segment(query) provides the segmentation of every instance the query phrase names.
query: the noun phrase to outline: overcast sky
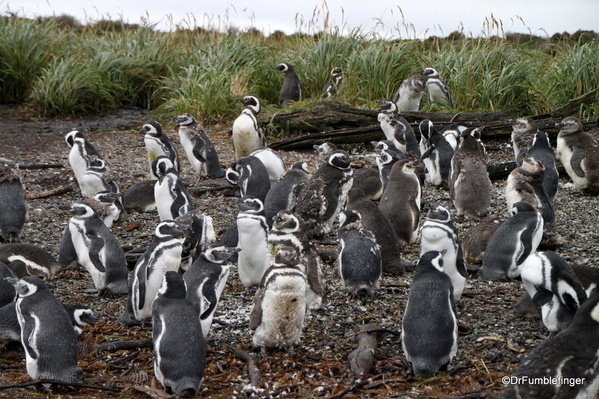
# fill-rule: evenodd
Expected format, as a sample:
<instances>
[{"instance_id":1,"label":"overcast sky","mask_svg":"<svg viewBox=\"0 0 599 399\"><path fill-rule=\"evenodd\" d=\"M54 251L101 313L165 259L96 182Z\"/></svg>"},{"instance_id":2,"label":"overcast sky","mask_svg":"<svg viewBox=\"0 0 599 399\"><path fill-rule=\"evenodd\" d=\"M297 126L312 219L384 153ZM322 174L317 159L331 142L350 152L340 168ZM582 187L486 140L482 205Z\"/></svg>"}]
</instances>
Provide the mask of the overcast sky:
<instances>
[{"instance_id":1,"label":"overcast sky","mask_svg":"<svg viewBox=\"0 0 599 399\"><path fill-rule=\"evenodd\" d=\"M580 29L599 31L599 0L435 0L421 1L407 0L343 1L339 0L317 1L263 0L252 1L160 0L132 1L128 0L0 0L0 13L4 15L9 11L28 18L65 14L73 16L83 23L106 18L137 24L147 21L157 24L159 29L165 30L176 25L188 28L193 26L220 27L234 26L243 29L254 27L268 34L279 29L289 34L299 31L310 33L320 32L325 24L325 15L329 16L329 25L347 29L359 28L363 32L378 32L384 37L421 38L432 35L445 36L454 31L462 31L467 35L480 36L481 32L488 33L515 32L530 33L542 36L565 31L572 33ZM492 20L499 21L503 26L499 29L493 25Z\"/></svg>"}]
</instances>

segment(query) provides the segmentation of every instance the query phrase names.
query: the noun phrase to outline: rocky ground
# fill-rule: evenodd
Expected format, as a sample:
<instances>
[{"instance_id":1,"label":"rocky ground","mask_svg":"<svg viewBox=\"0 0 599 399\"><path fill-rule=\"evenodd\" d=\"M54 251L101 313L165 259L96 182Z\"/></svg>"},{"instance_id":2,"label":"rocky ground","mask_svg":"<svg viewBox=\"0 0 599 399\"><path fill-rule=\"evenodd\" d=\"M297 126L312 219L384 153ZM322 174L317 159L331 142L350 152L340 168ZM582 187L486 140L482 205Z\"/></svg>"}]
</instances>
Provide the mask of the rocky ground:
<instances>
[{"instance_id":1,"label":"rocky ground","mask_svg":"<svg viewBox=\"0 0 599 399\"><path fill-rule=\"evenodd\" d=\"M214 324L208 340L208 364L200 398L241 398L243 389L249 382L247 362L234 354L230 348L237 347L254 355L263 380L262 397L307 398L311 397L378 398L454 397L487 398L502 394L501 378L512 373L525 355L548 335L539 319L526 319L513 315L513 306L524 290L520 281L500 282L480 282L473 267L463 296L457 307L461 327L457 355L446 370L425 381L414 378L407 367L398 336L387 332L378 335L376 372L371 381L357 384L346 357L358 345L353 326L370 323L398 333L413 271L410 267L404 276L383 276L381 287L372 298L362 302L351 299L341 286L335 265L328 261L326 271L329 289L327 302L321 309L309 312L301 344L291 353L275 351L268 357L260 357L247 324L254 290L244 290L235 271L231 273L216 314L218 322ZM1 107L0 112L0 156L11 159L22 165L51 164L57 167L42 169L22 169L22 178L29 195L65 186L69 192L29 201L30 218L23 231L22 242L33 243L56 255L68 214L59 207L80 198L68 161L68 149L63 136L73 128L81 130L100 152L123 190L149 175L142 136L137 132L149 114L137 109L125 109L115 113L67 120L39 119L20 107ZM20 398L47 397L108 398L145 398L149 395L140 391L144 387L162 388L153 375L153 350L148 347L110 352L94 350L96 345L108 342L151 338L150 329L124 327L117 319L124 309L125 298L99 298L88 273L80 268L63 271L48 285L62 302L88 304L99 317L80 337L80 366L85 372L85 383L112 387L116 392L64 387L49 391L26 388L0 389L0 397ZM569 243L556 251L572 263L598 264L597 198L575 193L566 185L568 178L562 178L555 204L557 229ZM194 207L213 217L216 231L221 232L235 220L237 210L232 190L218 190L194 195ZM128 220L114 225L112 229L123 245L147 245L158 221L158 214L131 214ZM4 387L29 382L21 346L13 343L0 346L0 384ZM228 127L223 125L207 128L225 166L232 160L232 149L227 133ZM493 215L505 219L507 214L503 192L506 181L495 181L493 195ZM506 142L488 142L487 146L492 163L511 160L511 149ZM424 202L439 202L456 215L446 190L424 187ZM192 172L188 163L183 161L183 179L193 192L206 186ZM282 153L287 163L304 160L314 167L314 153L307 151ZM417 262L418 243L404 249L403 260ZM359 160L370 148L353 146L345 148ZM473 223L465 219L456 223L462 237ZM164 126L182 156L174 126ZM334 245L322 245L330 250ZM150 396L159 397L155 390Z\"/></svg>"}]
</instances>

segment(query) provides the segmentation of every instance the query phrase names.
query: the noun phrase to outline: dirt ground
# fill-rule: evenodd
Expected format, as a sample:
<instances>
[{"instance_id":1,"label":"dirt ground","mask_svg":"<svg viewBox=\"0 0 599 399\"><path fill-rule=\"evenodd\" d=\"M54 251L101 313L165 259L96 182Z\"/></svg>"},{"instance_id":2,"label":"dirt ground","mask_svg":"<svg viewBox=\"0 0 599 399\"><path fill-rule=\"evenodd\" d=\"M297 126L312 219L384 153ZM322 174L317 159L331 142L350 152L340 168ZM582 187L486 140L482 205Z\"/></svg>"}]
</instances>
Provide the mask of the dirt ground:
<instances>
[{"instance_id":1,"label":"dirt ground","mask_svg":"<svg viewBox=\"0 0 599 399\"><path fill-rule=\"evenodd\" d=\"M473 266L464 294L457 307L461 327L457 355L446 369L427 381L414 378L406 364L399 337L391 333L379 333L376 354L376 372L367 383L356 383L346 356L357 347L356 325L372 323L398 333L414 268L409 268L403 276L383 276L381 287L373 297L363 302L351 299L341 285L334 262L327 260L326 271L328 290L326 303L321 309L309 312L300 345L291 352L276 351L263 358L252 344L252 335L247 325L254 291L242 287L235 270L230 275L216 313L216 320L209 336L206 376L198 397L213 398L241 398L243 389L249 382L247 362L234 354L230 348L237 347L254 355L262 376L263 390L258 397L310 398L314 397L337 398L488 398L500 395L503 389L501 377L512 374L523 357L548 335L539 319L516 317L512 308L524 290L520 281L492 282L479 281ZM67 120L36 119L32 113L17 106L2 106L0 110L0 156L25 165L47 164L55 167L40 169L21 169L27 193L37 193L62 187L66 188L66 193L28 201L30 218L23 231L22 241L40 246L56 256L68 213L60 208L81 197L68 161L68 149L63 136L73 128L81 130L100 152L123 191L137 181L148 179L149 174L143 140L138 131L151 116L140 109L124 109L117 112ZM134 398L161 397L156 393L142 393L143 387L161 388L154 378L152 348L147 346L113 352L95 350L96 345L108 342L151 338L150 328L125 327L117 320L125 305L125 298L99 298L87 271L79 268L61 271L49 286L58 299L66 303L82 303L91 307L98 316L96 323L87 327L80 338L80 365L85 375L85 384L109 387L115 391L64 387L45 389L4 387L32 381L26 373L23 350L18 343L8 343L0 348L0 397L14 398L63 397L90 398ZM586 217L595 212L596 198L575 193L562 181L562 187L556 199L557 229L569 242L557 251L570 262L596 264L599 256L596 246L598 234ZM183 154L174 126L163 126L182 156L182 177L194 195L194 207L213 217L216 231L222 233L235 219L237 212L233 190L197 192L206 185L194 175ZM147 244L159 219L156 213L131 214L129 219L112 227L121 244L134 247ZM232 149L227 132L228 125L207 128L224 165L232 162ZM456 214L447 191L437 188L424 187L423 202L439 202ZM493 215L506 219L504 181L495 181L493 195ZM507 143L495 142L487 144L492 163L511 159L511 149ZM304 159L314 168L315 154L311 151L282 153L288 165ZM418 243L405 249L402 257L407 264L418 261ZM345 148L357 159L372 151L364 145ZM467 219L456 223L462 236L473 223ZM333 234L320 248L335 249Z\"/></svg>"}]
</instances>

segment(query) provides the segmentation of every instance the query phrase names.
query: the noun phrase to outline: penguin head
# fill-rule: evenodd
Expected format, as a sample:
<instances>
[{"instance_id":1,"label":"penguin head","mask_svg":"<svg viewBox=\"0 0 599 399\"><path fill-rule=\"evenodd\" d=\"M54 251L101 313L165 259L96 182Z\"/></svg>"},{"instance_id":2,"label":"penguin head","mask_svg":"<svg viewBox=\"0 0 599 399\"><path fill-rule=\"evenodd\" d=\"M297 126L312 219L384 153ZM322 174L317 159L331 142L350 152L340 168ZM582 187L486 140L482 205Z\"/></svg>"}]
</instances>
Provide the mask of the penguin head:
<instances>
[{"instance_id":1,"label":"penguin head","mask_svg":"<svg viewBox=\"0 0 599 399\"><path fill-rule=\"evenodd\" d=\"M416 268L430 265L439 271L443 272L443 264L444 266L443 256L447 250L445 249L441 251L429 251L423 254L420 258L418 264Z\"/></svg>"},{"instance_id":2,"label":"penguin head","mask_svg":"<svg viewBox=\"0 0 599 399\"><path fill-rule=\"evenodd\" d=\"M339 213L339 224L340 228L348 225L354 223L360 222L361 220L361 216L359 212L351 210L345 210Z\"/></svg>"},{"instance_id":3,"label":"penguin head","mask_svg":"<svg viewBox=\"0 0 599 399\"><path fill-rule=\"evenodd\" d=\"M235 100L241 102L244 106L245 108L249 109L256 115L260 112L261 108L261 106L260 102L257 97L253 96L245 96L245 97Z\"/></svg>"},{"instance_id":4,"label":"penguin head","mask_svg":"<svg viewBox=\"0 0 599 399\"><path fill-rule=\"evenodd\" d=\"M298 217L294 214L290 212L285 210L280 210L273 218L273 230L288 233L293 233L299 231L300 227L300 223Z\"/></svg>"},{"instance_id":5,"label":"penguin head","mask_svg":"<svg viewBox=\"0 0 599 399\"><path fill-rule=\"evenodd\" d=\"M170 237L178 238L182 238L186 236L187 230L187 226L180 224L173 220L166 220L159 223L155 230L155 236L159 238Z\"/></svg>"},{"instance_id":6,"label":"penguin head","mask_svg":"<svg viewBox=\"0 0 599 399\"><path fill-rule=\"evenodd\" d=\"M563 119L560 123L556 124L557 127L560 128L560 134L563 135L574 134L583 131L582 126L579 119L572 116L570 116Z\"/></svg>"},{"instance_id":7,"label":"penguin head","mask_svg":"<svg viewBox=\"0 0 599 399\"><path fill-rule=\"evenodd\" d=\"M336 150L330 155L328 159L327 164L335 168L345 171L351 170L351 165L350 167L351 160L350 156L346 151L342 150Z\"/></svg>"},{"instance_id":8,"label":"penguin head","mask_svg":"<svg viewBox=\"0 0 599 399\"><path fill-rule=\"evenodd\" d=\"M477 138L477 136L480 136L480 132L479 128L468 128L461 133L459 140L458 149L464 152L470 152L468 153L476 152L480 152L480 143Z\"/></svg>"},{"instance_id":9,"label":"penguin head","mask_svg":"<svg viewBox=\"0 0 599 399\"><path fill-rule=\"evenodd\" d=\"M431 67L427 67L419 71L419 73L429 78L437 78L439 77L439 73L433 68Z\"/></svg>"},{"instance_id":10,"label":"penguin head","mask_svg":"<svg viewBox=\"0 0 599 399\"><path fill-rule=\"evenodd\" d=\"M450 220L450 214L446 208L445 208L439 204L431 204L428 212L426 216L426 219L431 220L433 220L441 222L449 222Z\"/></svg>"},{"instance_id":11,"label":"penguin head","mask_svg":"<svg viewBox=\"0 0 599 399\"><path fill-rule=\"evenodd\" d=\"M87 169L90 170L102 173L106 171L106 165L104 160L97 156L91 155L93 156L89 156L89 165Z\"/></svg>"},{"instance_id":12,"label":"penguin head","mask_svg":"<svg viewBox=\"0 0 599 399\"><path fill-rule=\"evenodd\" d=\"M96 321L97 319L92 310L88 307L82 304L66 305L62 304L72 317L72 321L74 321L75 326L81 329L87 325L92 323Z\"/></svg>"},{"instance_id":13,"label":"penguin head","mask_svg":"<svg viewBox=\"0 0 599 399\"><path fill-rule=\"evenodd\" d=\"M313 146L319 156L326 156L336 150L337 150L337 146L334 144L330 142L326 142L321 144Z\"/></svg>"},{"instance_id":14,"label":"penguin head","mask_svg":"<svg viewBox=\"0 0 599 399\"><path fill-rule=\"evenodd\" d=\"M575 329L579 331L588 331L593 334L596 334L599 327L599 294L595 291L580 307L576 313L569 327L571 329Z\"/></svg>"},{"instance_id":15,"label":"penguin head","mask_svg":"<svg viewBox=\"0 0 599 399\"><path fill-rule=\"evenodd\" d=\"M162 135L162 128L160 124L156 121L152 120L144 124L139 132L139 133L144 134L146 134L154 137L158 137Z\"/></svg>"},{"instance_id":16,"label":"penguin head","mask_svg":"<svg viewBox=\"0 0 599 399\"><path fill-rule=\"evenodd\" d=\"M19 297L23 298L32 295L41 290L47 289L46 284L42 280L37 277L33 276L26 276L20 279L17 279L13 277L9 277L5 278L9 283L15 287L15 290Z\"/></svg>"},{"instance_id":17,"label":"penguin head","mask_svg":"<svg viewBox=\"0 0 599 399\"><path fill-rule=\"evenodd\" d=\"M545 170L545 168L541 161L534 157L528 157L523 159L521 168L525 173L527 175L538 175L542 174Z\"/></svg>"},{"instance_id":18,"label":"penguin head","mask_svg":"<svg viewBox=\"0 0 599 399\"><path fill-rule=\"evenodd\" d=\"M167 271L164 277L160 288L158 291L157 296L162 296L168 298L185 298L187 290L185 281L181 275L174 271Z\"/></svg>"},{"instance_id":19,"label":"penguin head","mask_svg":"<svg viewBox=\"0 0 599 399\"><path fill-rule=\"evenodd\" d=\"M512 209L512 214L515 215L519 213L526 212L536 212L536 210L533 205L527 202L521 201L514 203Z\"/></svg>"},{"instance_id":20,"label":"penguin head","mask_svg":"<svg viewBox=\"0 0 599 399\"><path fill-rule=\"evenodd\" d=\"M289 168L295 170L300 170L306 173L310 173L309 168L308 170L308 165L307 163L302 161L297 161L299 162L296 162Z\"/></svg>"},{"instance_id":21,"label":"penguin head","mask_svg":"<svg viewBox=\"0 0 599 399\"><path fill-rule=\"evenodd\" d=\"M548 135L544 132L542 131L538 131L533 139L531 147L542 147L549 148L551 147Z\"/></svg>"},{"instance_id":22,"label":"penguin head","mask_svg":"<svg viewBox=\"0 0 599 399\"><path fill-rule=\"evenodd\" d=\"M241 249L237 247L229 247L221 245L218 245L213 247L209 248L203 253L205 258L211 262L221 264L229 260L234 254L238 253Z\"/></svg>"},{"instance_id":23,"label":"penguin head","mask_svg":"<svg viewBox=\"0 0 599 399\"><path fill-rule=\"evenodd\" d=\"M184 126L188 126L197 123L196 119L190 114L189 113L185 113L172 118L171 119L173 122L179 125Z\"/></svg>"},{"instance_id":24,"label":"penguin head","mask_svg":"<svg viewBox=\"0 0 599 399\"><path fill-rule=\"evenodd\" d=\"M396 113L398 112L398 108L396 103L388 99L383 99L385 100L377 100L378 105L379 103L379 108L380 112L389 113Z\"/></svg>"},{"instance_id":25,"label":"penguin head","mask_svg":"<svg viewBox=\"0 0 599 399\"><path fill-rule=\"evenodd\" d=\"M531 118L525 117L521 117L523 118L518 118L514 120L513 119L507 120L512 126L514 132L519 133L537 132L538 128L535 122Z\"/></svg>"},{"instance_id":26,"label":"penguin head","mask_svg":"<svg viewBox=\"0 0 599 399\"><path fill-rule=\"evenodd\" d=\"M84 137L82 133L76 130L72 130L72 131L66 134L65 137L65 141L69 147L70 148L72 148L75 142L76 137L77 138L84 139Z\"/></svg>"},{"instance_id":27,"label":"penguin head","mask_svg":"<svg viewBox=\"0 0 599 399\"><path fill-rule=\"evenodd\" d=\"M331 71L331 76L334 78L342 74L343 72L343 71L342 67L334 67Z\"/></svg>"},{"instance_id":28,"label":"penguin head","mask_svg":"<svg viewBox=\"0 0 599 399\"><path fill-rule=\"evenodd\" d=\"M75 217L79 219L83 219L91 217L96 214L93 208L85 201L79 201L72 203L69 212Z\"/></svg>"},{"instance_id":29,"label":"penguin head","mask_svg":"<svg viewBox=\"0 0 599 399\"><path fill-rule=\"evenodd\" d=\"M253 214L260 214L264 212L264 208L263 203L260 199L253 197L245 197L237 201L240 212L243 212Z\"/></svg>"},{"instance_id":30,"label":"penguin head","mask_svg":"<svg viewBox=\"0 0 599 399\"><path fill-rule=\"evenodd\" d=\"M426 86L426 82L424 78L420 75L414 75L409 78L408 77L408 82L413 90L418 93L426 91L425 90Z\"/></svg>"},{"instance_id":31,"label":"penguin head","mask_svg":"<svg viewBox=\"0 0 599 399\"><path fill-rule=\"evenodd\" d=\"M293 71L294 69L292 65L288 63L284 62L282 63L280 63L274 68L280 70L281 72L285 72L285 73Z\"/></svg>"},{"instance_id":32,"label":"penguin head","mask_svg":"<svg viewBox=\"0 0 599 399\"><path fill-rule=\"evenodd\" d=\"M290 246L284 246L280 248L275 256L275 261L273 262L277 265L294 266L299 264L299 259L298 254L296 249Z\"/></svg>"},{"instance_id":33,"label":"penguin head","mask_svg":"<svg viewBox=\"0 0 599 399\"><path fill-rule=\"evenodd\" d=\"M422 136L426 139L430 139L431 136L434 128L433 125L432 121L428 119L424 119L419 125L419 129Z\"/></svg>"},{"instance_id":34,"label":"penguin head","mask_svg":"<svg viewBox=\"0 0 599 399\"><path fill-rule=\"evenodd\" d=\"M151 166L153 171L156 176L160 179L165 176L169 173L175 173L176 175L176 170L171 160L167 157L163 155L160 155L153 161Z\"/></svg>"}]
</instances>

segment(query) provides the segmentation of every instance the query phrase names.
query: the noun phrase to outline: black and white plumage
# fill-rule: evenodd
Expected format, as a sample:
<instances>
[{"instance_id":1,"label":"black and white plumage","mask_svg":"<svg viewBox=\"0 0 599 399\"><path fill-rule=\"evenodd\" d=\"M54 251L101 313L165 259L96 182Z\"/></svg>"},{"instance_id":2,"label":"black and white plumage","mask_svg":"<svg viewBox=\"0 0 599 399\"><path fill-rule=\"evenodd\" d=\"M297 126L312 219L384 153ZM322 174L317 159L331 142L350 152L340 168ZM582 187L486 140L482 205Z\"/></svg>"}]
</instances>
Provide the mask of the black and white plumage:
<instances>
[{"instance_id":1,"label":"black and white plumage","mask_svg":"<svg viewBox=\"0 0 599 399\"><path fill-rule=\"evenodd\" d=\"M264 207L266 220L270 227L272 227L272 220L280 210L284 210L293 211L295 207L298 195L303 186L310 180L310 174L307 163L299 161L293 164L279 180L272 185L265 198Z\"/></svg>"},{"instance_id":2,"label":"black and white plumage","mask_svg":"<svg viewBox=\"0 0 599 399\"><path fill-rule=\"evenodd\" d=\"M216 240L216 234L214 229L213 220L211 216L202 213L196 210L180 216L175 219L175 222L184 227L186 233L183 242L181 257L181 270L186 271L205 248Z\"/></svg>"},{"instance_id":3,"label":"black and white plumage","mask_svg":"<svg viewBox=\"0 0 599 399\"><path fill-rule=\"evenodd\" d=\"M71 319L72 324L77 336L82 334L83 330L87 325L95 322L97 318L92 309L85 305L81 304L62 304L67 311Z\"/></svg>"},{"instance_id":4,"label":"black and white plumage","mask_svg":"<svg viewBox=\"0 0 599 399\"><path fill-rule=\"evenodd\" d=\"M235 159L237 160L250 155L256 149L266 146L266 141L264 133L258 121L257 116L261 109L260 100L254 96L246 96L236 100L244 104L244 108L239 116L233 122L231 134L235 155Z\"/></svg>"},{"instance_id":5,"label":"black and white plumage","mask_svg":"<svg viewBox=\"0 0 599 399\"><path fill-rule=\"evenodd\" d=\"M200 255L183 275L187 288L187 297L192 304L200 320L203 335L206 339L210 331L216 308L227 281L230 271L233 266L229 263L229 259L240 250L237 247L215 246L209 248Z\"/></svg>"},{"instance_id":6,"label":"black and white plumage","mask_svg":"<svg viewBox=\"0 0 599 399\"><path fill-rule=\"evenodd\" d=\"M280 91L279 100L279 105L282 107L286 106L290 102L296 102L301 100L302 93L301 86L301 82L300 78L296 72L291 64L283 62L279 64L274 68L279 70L284 73L284 80Z\"/></svg>"},{"instance_id":7,"label":"black and white plumage","mask_svg":"<svg viewBox=\"0 0 599 399\"><path fill-rule=\"evenodd\" d=\"M16 277L11 270L4 262L0 261L0 307L2 307L9 303L13 302L16 298L16 294L14 286L4 279L8 277Z\"/></svg>"},{"instance_id":8,"label":"black and white plumage","mask_svg":"<svg viewBox=\"0 0 599 399\"><path fill-rule=\"evenodd\" d=\"M449 177L454 150L442 134L437 131L430 120L426 119L419 124L419 129L421 134L420 147L422 154L421 159L425 166L425 181L435 186L447 186Z\"/></svg>"},{"instance_id":9,"label":"black and white plumage","mask_svg":"<svg viewBox=\"0 0 599 399\"><path fill-rule=\"evenodd\" d=\"M264 203L266 196L270 189L270 177L267 169L263 162L257 157L251 156L247 156L233 162L226 171L226 178L229 183L239 187L241 197L253 197L258 198Z\"/></svg>"},{"instance_id":10,"label":"black and white plumage","mask_svg":"<svg viewBox=\"0 0 599 399\"><path fill-rule=\"evenodd\" d=\"M262 201L257 198L247 197L242 199L238 202L239 212L237 218L238 243L237 247L241 249L238 255L238 269L239 277L243 285L247 288L259 285L264 273L269 266L268 239L268 226L265 219Z\"/></svg>"},{"instance_id":11,"label":"black and white plumage","mask_svg":"<svg viewBox=\"0 0 599 399\"><path fill-rule=\"evenodd\" d=\"M313 145L313 148L317 151L316 164L316 169L323 165L327 163L330 156L334 151L338 150L337 146L331 142L325 142L318 145Z\"/></svg>"},{"instance_id":12,"label":"black and white plumage","mask_svg":"<svg viewBox=\"0 0 599 399\"><path fill-rule=\"evenodd\" d=\"M340 226L338 232L338 238L340 247L337 262L338 270L343 284L350 293L352 297L362 298L372 295L379 287L379 282L382 272L382 263L381 248L377 243L374 235L362 224L360 213L350 210L346 210L340 213L339 220Z\"/></svg>"},{"instance_id":13,"label":"black and white plumage","mask_svg":"<svg viewBox=\"0 0 599 399\"><path fill-rule=\"evenodd\" d=\"M387 140L389 140L404 154L420 158L421 154L413 129L406 119L400 115L396 103L390 100L378 100L379 108L378 120Z\"/></svg>"},{"instance_id":14,"label":"black and white plumage","mask_svg":"<svg viewBox=\"0 0 599 399\"><path fill-rule=\"evenodd\" d=\"M525 202L516 202L513 207L513 216L507 220L495 231L488 244L483 257L482 265L478 273L479 278L487 280L504 280L508 278L514 278L520 275L522 264L530 254L535 252L541 240L543 232L543 219L540 213L531 205Z\"/></svg>"},{"instance_id":15,"label":"black and white plumage","mask_svg":"<svg viewBox=\"0 0 599 399\"><path fill-rule=\"evenodd\" d=\"M555 153L549 141L548 135L545 132L537 131L530 147L527 152L527 156L533 157L537 159L541 162L545 169L542 185L548 197L549 201L553 203L559 187L559 176L556 165L556 158Z\"/></svg>"},{"instance_id":16,"label":"black and white plumage","mask_svg":"<svg viewBox=\"0 0 599 399\"><path fill-rule=\"evenodd\" d=\"M186 294L186 285L181 275L174 271L170 271L165 274L164 280L152 305L152 338L155 355L154 372L156 378L164 387L166 392L185 398L191 398L196 396L203 381L205 373L207 349L199 318Z\"/></svg>"},{"instance_id":17,"label":"black and white plumage","mask_svg":"<svg viewBox=\"0 0 599 399\"><path fill-rule=\"evenodd\" d=\"M82 196L85 198L92 198L97 193L103 191L110 191L112 188L108 179L106 179L107 169L105 162L101 158L91 157L86 171L80 181L78 181Z\"/></svg>"},{"instance_id":18,"label":"black and white plumage","mask_svg":"<svg viewBox=\"0 0 599 399\"><path fill-rule=\"evenodd\" d=\"M524 158L528 156L528 152L538 131L538 127L532 118L525 117L507 120L512 126L511 138L514 155L517 166L521 165Z\"/></svg>"},{"instance_id":19,"label":"black and white plumage","mask_svg":"<svg viewBox=\"0 0 599 399\"><path fill-rule=\"evenodd\" d=\"M7 162L3 159L0 159L0 241L11 242L18 242L25 223L28 219L28 209L23 185L17 169L14 168L12 162Z\"/></svg>"},{"instance_id":20,"label":"black and white plumage","mask_svg":"<svg viewBox=\"0 0 599 399\"><path fill-rule=\"evenodd\" d=\"M455 302L458 302L462 294L468 274L463 256L461 242L459 238L457 229L451 220L448 210L439 204L431 204L428 212L420 230L420 256L424 255L426 252L433 251L441 252L443 259L443 271L450 277L453 288L453 297Z\"/></svg>"},{"instance_id":21,"label":"black and white plumage","mask_svg":"<svg viewBox=\"0 0 599 399\"><path fill-rule=\"evenodd\" d=\"M61 266L57 261L49 252L44 249L32 244L20 243L12 243L8 244L0 244L0 262L5 263L15 276L19 278L29 275L35 276L49 280L53 280L57 273L61 270Z\"/></svg>"},{"instance_id":22,"label":"black and white plumage","mask_svg":"<svg viewBox=\"0 0 599 399\"><path fill-rule=\"evenodd\" d=\"M385 189L388 183L390 171L394 163L401 159L407 159L406 155L398 149L395 146L391 140L382 140L377 142L371 142L374 146L375 152L377 154L376 163L379 170L381 181L383 186L383 190Z\"/></svg>"},{"instance_id":23,"label":"black and white plumage","mask_svg":"<svg viewBox=\"0 0 599 399\"><path fill-rule=\"evenodd\" d=\"M285 247L280 249L275 258L275 262L264 274L258 290L255 295L252 309L250 315L250 329L254 330L253 339L254 345L261 347L263 352L273 348L288 349L299 343L303 331L306 308L305 295L306 277L299 267L297 254L294 248Z\"/></svg>"},{"instance_id":24,"label":"black and white plumage","mask_svg":"<svg viewBox=\"0 0 599 399\"><path fill-rule=\"evenodd\" d=\"M21 342L25 351L27 373L34 379L53 379L69 383L79 382L83 377L83 371L77 367L78 355L77 336L72 326L71 320L67 311L54 296L43 281L33 276L27 276L19 280L9 277L9 282L14 285L18 296L16 303L16 310L21 332Z\"/></svg>"},{"instance_id":25,"label":"black and white plumage","mask_svg":"<svg viewBox=\"0 0 599 399\"><path fill-rule=\"evenodd\" d=\"M102 158L99 153L91 143L84 137L83 133L76 130L73 130L65 135L65 141L70 148L69 157L68 157L70 165L76 178L77 182L81 181L87 169L92 158L100 159Z\"/></svg>"},{"instance_id":26,"label":"black and white plumage","mask_svg":"<svg viewBox=\"0 0 599 399\"><path fill-rule=\"evenodd\" d=\"M399 113L414 112L419 112L426 87L426 82L422 75L413 75L403 81L400 86L393 99L393 100L397 105Z\"/></svg>"},{"instance_id":27,"label":"black and white plumage","mask_svg":"<svg viewBox=\"0 0 599 399\"><path fill-rule=\"evenodd\" d=\"M457 148L460 136L468 127L460 123L454 123L443 128L440 132L445 138L455 151Z\"/></svg>"},{"instance_id":28,"label":"black and white plumage","mask_svg":"<svg viewBox=\"0 0 599 399\"><path fill-rule=\"evenodd\" d=\"M546 328L552 333L556 333L566 329L581 305L587 298L587 293L570 265L555 252L548 251L533 253L521 264L521 277L525 288L535 304Z\"/></svg>"},{"instance_id":29,"label":"black and white plumage","mask_svg":"<svg viewBox=\"0 0 599 399\"><path fill-rule=\"evenodd\" d=\"M342 67L334 67L331 71L331 77L329 81L324 85L322 92L322 97L327 98L336 96L340 90L342 86L343 80L343 71Z\"/></svg>"},{"instance_id":30,"label":"black and white plumage","mask_svg":"<svg viewBox=\"0 0 599 399\"><path fill-rule=\"evenodd\" d=\"M152 167L158 179L155 184L154 191L155 199L159 216L161 221L174 219L181 215L191 212L193 209L193 204L192 199L179 176L177 171L171 161L166 156L160 156L153 162Z\"/></svg>"},{"instance_id":31,"label":"black and white plumage","mask_svg":"<svg viewBox=\"0 0 599 399\"><path fill-rule=\"evenodd\" d=\"M566 117L558 126L560 129L557 139L556 156L561 162L569 176L573 181L575 190L594 194L599 193L599 143L592 139L590 135L584 131L578 118L574 117Z\"/></svg>"},{"instance_id":32,"label":"black and white plumage","mask_svg":"<svg viewBox=\"0 0 599 399\"><path fill-rule=\"evenodd\" d=\"M287 169L285 162L279 153L272 149L267 147L260 147L250 153L250 155L257 158L261 160L265 167L268 173L269 178L271 187L282 175L284 175Z\"/></svg>"},{"instance_id":33,"label":"black and white plumage","mask_svg":"<svg viewBox=\"0 0 599 399\"><path fill-rule=\"evenodd\" d=\"M91 274L95 287L102 293L107 292L125 296L128 292L126 259L122 248L114 234L106 226L94 210L84 201L72 203L70 211L72 215L68 223L68 227L77 256L77 261Z\"/></svg>"},{"instance_id":34,"label":"black and white plumage","mask_svg":"<svg viewBox=\"0 0 599 399\"><path fill-rule=\"evenodd\" d=\"M353 171L350 164L351 160L349 154L343 150L336 150L329 157L327 163L319 167L312 175L307 184L303 186L297 199L295 211L305 224L308 237L327 234L331 229L336 217L345 204L347 193L353 184Z\"/></svg>"},{"instance_id":35,"label":"black and white plumage","mask_svg":"<svg viewBox=\"0 0 599 399\"><path fill-rule=\"evenodd\" d=\"M599 295L595 294L583 303L577 312L569 327L565 330L541 343L526 356L514 374L515 382L506 386L503 395L504 399L517 399L524 398L531 399L562 398L595 399L599 386L599 342L596 338L599 334ZM546 383L547 378L557 380L557 383Z\"/></svg>"},{"instance_id":36,"label":"black and white plumage","mask_svg":"<svg viewBox=\"0 0 599 399\"><path fill-rule=\"evenodd\" d=\"M436 251L425 252L420 258L411 286L402 322L402 331L401 335L402 347L407 359L411 363L414 375L420 378L432 378L440 368L451 361L457 352L457 320L453 295L453 289L450 277L443 272L443 258L441 253Z\"/></svg>"},{"instance_id":37,"label":"black and white plumage","mask_svg":"<svg viewBox=\"0 0 599 399\"><path fill-rule=\"evenodd\" d=\"M433 67L426 67L418 72L427 77L426 83L426 87L428 94L428 98L431 103L439 103L442 105L447 107L456 108L456 105L453 99L451 91L447 85L441 78L438 72Z\"/></svg>"},{"instance_id":38,"label":"black and white plumage","mask_svg":"<svg viewBox=\"0 0 599 399\"><path fill-rule=\"evenodd\" d=\"M163 132L162 127L158 122L153 120L145 123L140 131L141 134L144 134L144 142L147 154L151 177L154 181L158 178L154 173L152 169L152 163L158 156L162 155L168 157L171 161L176 169L180 172L180 164L177 153L171 142L167 135Z\"/></svg>"}]
</instances>

